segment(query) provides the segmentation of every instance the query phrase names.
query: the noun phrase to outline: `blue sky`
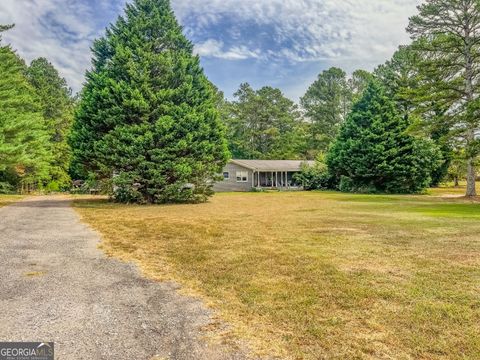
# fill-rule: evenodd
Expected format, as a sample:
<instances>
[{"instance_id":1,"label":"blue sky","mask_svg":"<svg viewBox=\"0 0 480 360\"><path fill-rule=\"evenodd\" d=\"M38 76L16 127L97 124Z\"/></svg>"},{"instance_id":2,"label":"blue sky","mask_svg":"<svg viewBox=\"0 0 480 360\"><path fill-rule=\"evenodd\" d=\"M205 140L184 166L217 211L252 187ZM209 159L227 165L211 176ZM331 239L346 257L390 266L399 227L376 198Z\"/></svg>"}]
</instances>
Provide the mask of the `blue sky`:
<instances>
[{"instance_id":1,"label":"blue sky","mask_svg":"<svg viewBox=\"0 0 480 360\"><path fill-rule=\"evenodd\" d=\"M195 45L195 50L201 57L206 74L229 98L242 82L250 82L255 88L267 85L278 87L288 96L296 101L321 71L331 66L338 66L349 72L359 68L369 70L388 59L399 45L409 42L405 29L409 16L413 15L420 0L172 0L172 5L187 36ZM81 89L85 71L90 65L90 46L93 39L102 35L105 29L122 11L126 0L0 0L0 23L16 23L16 28L4 35L4 42L10 43L27 62L39 56L47 57L60 71L75 92Z\"/></svg>"}]
</instances>

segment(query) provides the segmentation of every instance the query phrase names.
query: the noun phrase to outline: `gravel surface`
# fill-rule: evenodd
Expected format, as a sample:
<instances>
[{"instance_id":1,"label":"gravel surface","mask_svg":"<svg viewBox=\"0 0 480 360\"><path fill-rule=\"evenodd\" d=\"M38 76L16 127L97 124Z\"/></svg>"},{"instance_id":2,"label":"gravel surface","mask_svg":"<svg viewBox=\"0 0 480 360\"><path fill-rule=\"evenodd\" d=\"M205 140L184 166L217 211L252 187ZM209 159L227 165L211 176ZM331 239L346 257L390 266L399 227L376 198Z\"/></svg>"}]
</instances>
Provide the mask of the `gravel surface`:
<instances>
[{"instance_id":1,"label":"gravel surface","mask_svg":"<svg viewBox=\"0 0 480 360\"><path fill-rule=\"evenodd\" d=\"M148 280L142 277L134 265L107 258L97 249L98 235L79 221L79 217L71 208L68 199L61 197L33 197L0 209L0 341L55 341L55 359L93 360L98 359L140 360L147 359L246 359L243 355L222 345L215 345L205 340L205 333L200 329L211 322L211 315L200 300L178 294L178 285L174 283L161 283Z\"/></svg>"}]
</instances>

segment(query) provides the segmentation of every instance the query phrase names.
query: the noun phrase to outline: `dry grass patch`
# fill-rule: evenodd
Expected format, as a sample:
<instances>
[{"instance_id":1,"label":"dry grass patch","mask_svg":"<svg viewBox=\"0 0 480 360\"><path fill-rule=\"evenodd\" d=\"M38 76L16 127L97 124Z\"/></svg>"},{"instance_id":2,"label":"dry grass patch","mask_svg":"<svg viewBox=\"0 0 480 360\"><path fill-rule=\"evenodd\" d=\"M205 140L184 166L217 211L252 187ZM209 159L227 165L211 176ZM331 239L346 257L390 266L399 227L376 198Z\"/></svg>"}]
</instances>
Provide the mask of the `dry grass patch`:
<instances>
[{"instance_id":1,"label":"dry grass patch","mask_svg":"<svg viewBox=\"0 0 480 360\"><path fill-rule=\"evenodd\" d=\"M112 204L103 200L77 199L74 204L83 219L103 234L102 247L109 255L137 262L148 276L158 279L176 279L203 296L234 328L234 334L249 339L258 353L273 354L292 359L374 359L480 359L480 205L462 200L429 196L405 196L355 195L313 192L309 193L272 193L218 194L206 205L128 206Z\"/></svg>"},{"instance_id":2,"label":"dry grass patch","mask_svg":"<svg viewBox=\"0 0 480 360\"><path fill-rule=\"evenodd\" d=\"M24 274L24 276L29 277L39 277L44 275L47 273L44 271L31 271L33 272L28 272Z\"/></svg>"},{"instance_id":3,"label":"dry grass patch","mask_svg":"<svg viewBox=\"0 0 480 360\"><path fill-rule=\"evenodd\" d=\"M22 199L24 197L20 195L0 195L0 207L5 206L18 201Z\"/></svg>"}]
</instances>

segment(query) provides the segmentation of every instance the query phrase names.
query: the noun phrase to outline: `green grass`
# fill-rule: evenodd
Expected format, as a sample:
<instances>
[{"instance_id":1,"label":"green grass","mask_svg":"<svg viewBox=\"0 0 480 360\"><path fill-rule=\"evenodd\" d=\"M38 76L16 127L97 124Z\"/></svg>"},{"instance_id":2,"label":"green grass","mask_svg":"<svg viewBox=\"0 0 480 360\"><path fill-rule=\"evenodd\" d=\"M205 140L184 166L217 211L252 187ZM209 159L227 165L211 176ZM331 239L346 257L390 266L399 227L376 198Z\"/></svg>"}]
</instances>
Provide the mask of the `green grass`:
<instances>
[{"instance_id":1,"label":"green grass","mask_svg":"<svg viewBox=\"0 0 480 360\"><path fill-rule=\"evenodd\" d=\"M479 359L480 352L480 203L459 198L442 197L451 190L435 190L435 195L413 196L352 195L329 192L218 194L206 205L128 206L112 204L104 200L76 199L75 206L84 219L104 235L102 247L109 255L138 262L147 276L157 279L175 279L205 299L233 328L225 337L246 338L258 354L273 354L292 359Z\"/></svg>"}]
</instances>

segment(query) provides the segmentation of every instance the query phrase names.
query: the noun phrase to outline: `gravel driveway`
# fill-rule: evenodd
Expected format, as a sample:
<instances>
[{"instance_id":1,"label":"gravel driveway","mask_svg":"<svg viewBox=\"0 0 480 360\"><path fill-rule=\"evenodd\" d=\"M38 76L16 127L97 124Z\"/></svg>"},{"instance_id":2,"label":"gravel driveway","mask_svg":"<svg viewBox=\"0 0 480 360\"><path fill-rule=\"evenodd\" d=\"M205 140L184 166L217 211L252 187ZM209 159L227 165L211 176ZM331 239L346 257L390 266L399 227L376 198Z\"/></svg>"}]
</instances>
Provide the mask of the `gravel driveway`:
<instances>
[{"instance_id":1,"label":"gravel driveway","mask_svg":"<svg viewBox=\"0 0 480 360\"><path fill-rule=\"evenodd\" d=\"M135 266L107 258L96 248L99 238L97 234L80 222L79 218L71 208L68 199L61 197L32 197L0 210L0 341L55 341L55 359L89 360L102 359L134 360L155 359L245 359L242 354L230 352L225 346L208 344L200 327L210 324L210 313L199 300L177 294L177 284L154 282L141 277Z\"/></svg>"}]
</instances>

